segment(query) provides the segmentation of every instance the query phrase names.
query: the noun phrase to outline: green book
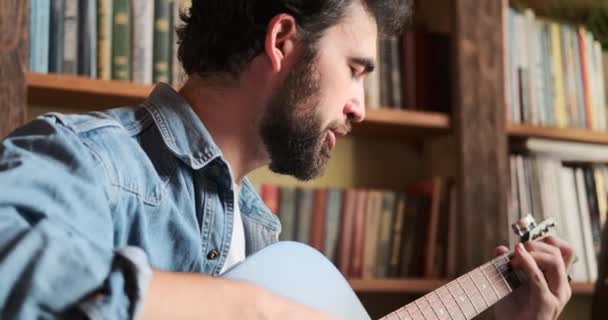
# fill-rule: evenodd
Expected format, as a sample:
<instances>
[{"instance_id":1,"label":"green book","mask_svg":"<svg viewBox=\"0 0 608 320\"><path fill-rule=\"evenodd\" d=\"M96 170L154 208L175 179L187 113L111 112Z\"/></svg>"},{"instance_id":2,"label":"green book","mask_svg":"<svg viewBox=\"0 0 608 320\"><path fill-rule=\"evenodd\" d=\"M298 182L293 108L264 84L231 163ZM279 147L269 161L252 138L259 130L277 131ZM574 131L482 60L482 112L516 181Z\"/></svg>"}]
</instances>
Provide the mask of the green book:
<instances>
[{"instance_id":1,"label":"green book","mask_svg":"<svg viewBox=\"0 0 608 320\"><path fill-rule=\"evenodd\" d=\"M128 0L113 0L113 16L112 39L112 79L117 80L130 80L131 68L131 61L130 57L131 45L131 21L130 4Z\"/></svg>"},{"instance_id":2,"label":"green book","mask_svg":"<svg viewBox=\"0 0 608 320\"><path fill-rule=\"evenodd\" d=\"M172 47L170 43L171 35L171 0L155 0L154 15L154 37L153 41L154 53L153 59L154 63L153 77L155 82L159 82L170 83L170 64Z\"/></svg>"}]
</instances>

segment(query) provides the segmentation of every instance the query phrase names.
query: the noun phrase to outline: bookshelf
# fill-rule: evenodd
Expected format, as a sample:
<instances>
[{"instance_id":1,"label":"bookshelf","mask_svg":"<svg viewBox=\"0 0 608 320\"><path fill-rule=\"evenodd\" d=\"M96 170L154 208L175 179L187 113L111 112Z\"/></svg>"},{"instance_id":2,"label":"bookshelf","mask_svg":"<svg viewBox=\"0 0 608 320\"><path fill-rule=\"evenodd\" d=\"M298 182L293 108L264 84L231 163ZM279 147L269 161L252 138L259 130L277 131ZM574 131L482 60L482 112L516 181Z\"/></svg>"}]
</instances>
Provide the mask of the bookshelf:
<instances>
[{"instance_id":1,"label":"bookshelf","mask_svg":"<svg viewBox=\"0 0 608 320\"><path fill-rule=\"evenodd\" d=\"M28 103L35 105L47 105L58 106L86 111L107 107L138 104L147 97L153 86L124 81L91 79L86 77L72 75L27 73L26 78ZM357 136L384 138L388 137L399 138L412 137L420 139L432 138L433 136L449 134L450 130L450 117L444 114L433 112L390 110L386 108L368 110L366 114L366 121L354 128L353 134Z\"/></svg>"},{"instance_id":2,"label":"bookshelf","mask_svg":"<svg viewBox=\"0 0 608 320\"><path fill-rule=\"evenodd\" d=\"M455 164L447 173L455 178L458 186L458 232L462 237L456 247L462 258L461 272L474 267L490 258L497 243L507 243L507 203L509 171L507 147L509 139L522 139L533 137L604 144L608 143L608 133L577 129L558 129L508 124L504 110L505 93L504 88L503 26L504 8L500 1L492 1L481 7L478 0L421 0L419 16L426 17L428 21L416 22L426 28L450 34L452 41L454 71L452 75L454 90L452 115L429 112L382 109L367 111L366 121L352 130L354 137L370 137L384 139L395 139L405 142L415 139L425 144L437 144L446 143L454 146L455 154L449 154L440 147L428 157L445 158L445 162ZM136 104L146 97L153 86L121 81L110 81L55 74L39 74L27 72L27 31L26 19L19 19L27 16L27 1L9 0L4 3L11 10L0 10L0 21L13 21L0 26L21 26L18 32L0 32L0 48L16 41L19 45L14 51L19 61L0 50L0 68L17 65L17 70L12 70L9 80L0 77L0 84L10 81L11 92L16 93L12 99L0 99L0 110L8 110L9 117L0 116L0 135L25 121L25 116L14 117L26 112L28 104L63 107L86 111L96 108ZM348 279L357 293L421 295L450 281L446 279ZM594 285L590 283L572 283L574 294L586 297L593 294ZM431 167L430 172L444 172L443 168ZM21 14L3 16L6 12L17 12ZM526 0L532 3L541 3L542 1Z\"/></svg>"},{"instance_id":3,"label":"bookshelf","mask_svg":"<svg viewBox=\"0 0 608 320\"><path fill-rule=\"evenodd\" d=\"M518 125L512 124L508 126L508 133L511 138L521 139L532 138L542 138L556 140L588 143L603 144L608 144L608 132L596 131L586 129L568 128L548 128L526 125Z\"/></svg>"}]
</instances>

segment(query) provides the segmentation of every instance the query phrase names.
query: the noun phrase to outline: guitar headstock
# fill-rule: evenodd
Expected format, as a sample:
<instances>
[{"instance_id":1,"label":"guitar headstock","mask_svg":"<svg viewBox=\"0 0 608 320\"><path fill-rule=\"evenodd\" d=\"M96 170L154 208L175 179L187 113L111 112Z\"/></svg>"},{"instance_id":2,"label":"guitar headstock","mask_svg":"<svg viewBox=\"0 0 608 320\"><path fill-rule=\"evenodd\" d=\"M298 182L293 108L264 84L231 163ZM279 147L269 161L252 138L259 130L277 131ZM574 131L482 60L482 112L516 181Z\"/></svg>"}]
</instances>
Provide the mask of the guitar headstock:
<instances>
[{"instance_id":1,"label":"guitar headstock","mask_svg":"<svg viewBox=\"0 0 608 320\"><path fill-rule=\"evenodd\" d=\"M555 227L555 221L551 218L544 220L538 225L532 215L528 214L528 215L511 225L515 233L520 239L521 242L531 241L536 240L549 234Z\"/></svg>"}]
</instances>

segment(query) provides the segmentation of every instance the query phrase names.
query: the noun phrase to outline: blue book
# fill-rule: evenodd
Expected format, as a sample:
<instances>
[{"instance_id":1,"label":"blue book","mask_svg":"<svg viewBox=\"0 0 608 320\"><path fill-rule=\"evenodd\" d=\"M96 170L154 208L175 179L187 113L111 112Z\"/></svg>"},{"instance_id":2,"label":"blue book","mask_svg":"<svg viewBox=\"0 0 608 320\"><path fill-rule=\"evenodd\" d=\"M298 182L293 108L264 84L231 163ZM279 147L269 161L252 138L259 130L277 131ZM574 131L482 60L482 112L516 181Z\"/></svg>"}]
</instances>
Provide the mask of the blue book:
<instances>
[{"instance_id":1,"label":"blue book","mask_svg":"<svg viewBox=\"0 0 608 320\"><path fill-rule=\"evenodd\" d=\"M78 67L78 74L95 78L97 78L97 5L96 0L79 0L78 39L79 46L78 49L78 57L77 61Z\"/></svg>"},{"instance_id":2,"label":"blue book","mask_svg":"<svg viewBox=\"0 0 608 320\"><path fill-rule=\"evenodd\" d=\"M51 0L50 27L49 68L49 72L56 73L63 73L63 59L64 37L64 20L65 0Z\"/></svg>"},{"instance_id":3,"label":"blue book","mask_svg":"<svg viewBox=\"0 0 608 320\"><path fill-rule=\"evenodd\" d=\"M49 61L49 37L50 15L50 0L30 0L29 15L29 67L32 72L44 73L48 73Z\"/></svg>"},{"instance_id":4,"label":"blue book","mask_svg":"<svg viewBox=\"0 0 608 320\"><path fill-rule=\"evenodd\" d=\"M338 189L329 189L327 197L326 216L325 236L324 243L324 248L323 252L326 257L333 262L337 264L337 249L339 240L340 222L340 217L342 209L342 191Z\"/></svg>"}]
</instances>

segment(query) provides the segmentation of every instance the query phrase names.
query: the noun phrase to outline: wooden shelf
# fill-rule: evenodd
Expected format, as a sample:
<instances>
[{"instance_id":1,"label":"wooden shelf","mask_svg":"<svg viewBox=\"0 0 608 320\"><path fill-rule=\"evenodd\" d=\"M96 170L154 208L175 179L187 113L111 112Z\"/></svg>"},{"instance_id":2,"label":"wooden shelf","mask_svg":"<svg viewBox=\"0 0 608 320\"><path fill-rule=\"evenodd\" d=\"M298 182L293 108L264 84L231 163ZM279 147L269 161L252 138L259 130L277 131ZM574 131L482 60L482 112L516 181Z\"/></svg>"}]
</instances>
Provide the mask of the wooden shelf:
<instances>
[{"instance_id":1,"label":"wooden shelf","mask_svg":"<svg viewBox=\"0 0 608 320\"><path fill-rule=\"evenodd\" d=\"M527 125L520 125L512 124L508 126L508 133L510 137L519 139L532 138L541 138L557 140L601 144L608 144L608 132L593 131L585 129L565 128L546 128Z\"/></svg>"},{"instance_id":2,"label":"wooden shelf","mask_svg":"<svg viewBox=\"0 0 608 320\"><path fill-rule=\"evenodd\" d=\"M448 283L451 280L443 279L435 279L406 278L402 279L348 279L351 286L356 292L363 293L389 293L424 294L440 287ZM594 283L572 283L572 290L574 295L592 295L594 290Z\"/></svg>"},{"instance_id":3,"label":"wooden shelf","mask_svg":"<svg viewBox=\"0 0 608 320\"><path fill-rule=\"evenodd\" d=\"M386 108L384 109L367 110L366 115L366 119L360 124L355 126L352 133L358 136L369 136L387 138L418 138L422 139L450 133L450 117L446 114L434 112L426 112L406 110L394 110Z\"/></svg>"},{"instance_id":4,"label":"wooden shelf","mask_svg":"<svg viewBox=\"0 0 608 320\"><path fill-rule=\"evenodd\" d=\"M26 76L28 104L32 105L55 106L59 106L67 108L77 108L85 111L120 106L136 104L144 100L154 87L151 85L146 85L123 81L111 81L94 79L78 76L58 74L46 74L28 73Z\"/></svg>"},{"instance_id":5,"label":"wooden shelf","mask_svg":"<svg viewBox=\"0 0 608 320\"><path fill-rule=\"evenodd\" d=\"M593 283L575 283L577 282L571 284L573 294L578 295L592 295L594 291L594 288L595 284Z\"/></svg>"},{"instance_id":6,"label":"wooden shelf","mask_svg":"<svg viewBox=\"0 0 608 320\"><path fill-rule=\"evenodd\" d=\"M144 100L151 91L154 86L122 81L111 81L94 79L72 75L28 73L26 77L28 92L28 104L32 105L53 106L60 106L66 108L73 108L85 111L107 108L111 107L137 104ZM439 113L382 109L378 110L369 110L365 121L361 124L354 127L353 134L363 136L393 138L411 137L424 138L449 132L450 124L449 116Z\"/></svg>"}]
</instances>

